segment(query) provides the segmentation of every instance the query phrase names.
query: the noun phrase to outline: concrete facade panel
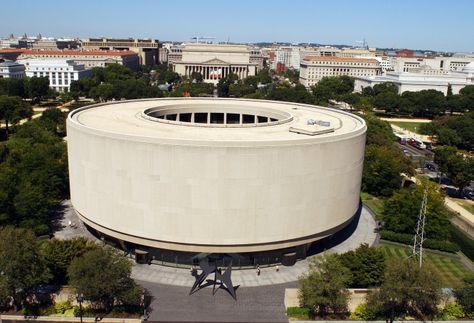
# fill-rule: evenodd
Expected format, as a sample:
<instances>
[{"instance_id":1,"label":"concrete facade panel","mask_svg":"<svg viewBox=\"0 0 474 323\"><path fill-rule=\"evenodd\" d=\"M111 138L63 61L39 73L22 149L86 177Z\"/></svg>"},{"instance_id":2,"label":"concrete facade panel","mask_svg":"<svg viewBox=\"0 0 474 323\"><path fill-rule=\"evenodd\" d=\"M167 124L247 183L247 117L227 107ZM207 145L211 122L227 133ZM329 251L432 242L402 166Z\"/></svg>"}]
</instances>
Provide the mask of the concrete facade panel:
<instances>
[{"instance_id":1,"label":"concrete facade panel","mask_svg":"<svg viewBox=\"0 0 474 323\"><path fill-rule=\"evenodd\" d=\"M325 109L325 113L333 114L350 123L356 120L357 126L349 132L336 131L325 139L298 134L287 135L292 142L289 146L286 140L272 143L253 141L244 147L223 141L214 146L216 139L209 136L209 145L202 145L202 137L196 145L191 138L171 145L161 138L162 132L151 140L125 130L117 136L108 129L99 129L93 125L80 122L80 115L108 108L99 106L73 112L68 119L68 146L72 203L80 215L93 224L147 245L154 241L154 246L176 245L177 249L195 251L211 250L215 247L228 252L251 250L268 249L268 245L300 244L305 241L321 238L318 233L329 231L349 221L358 209L365 140L365 123L357 117ZM249 129L235 129L234 133L249 131L269 131L253 128ZM313 113L319 109L308 107L308 116ZM218 104L219 100L207 100L211 104ZM260 102L250 101L257 109ZM133 109L133 102L123 107ZM155 122L156 127L170 127ZM151 121L141 119L138 123ZM178 131L185 127L177 125ZM162 99L155 102L168 102ZM174 137L172 132L167 137Z\"/></svg>"}]
</instances>

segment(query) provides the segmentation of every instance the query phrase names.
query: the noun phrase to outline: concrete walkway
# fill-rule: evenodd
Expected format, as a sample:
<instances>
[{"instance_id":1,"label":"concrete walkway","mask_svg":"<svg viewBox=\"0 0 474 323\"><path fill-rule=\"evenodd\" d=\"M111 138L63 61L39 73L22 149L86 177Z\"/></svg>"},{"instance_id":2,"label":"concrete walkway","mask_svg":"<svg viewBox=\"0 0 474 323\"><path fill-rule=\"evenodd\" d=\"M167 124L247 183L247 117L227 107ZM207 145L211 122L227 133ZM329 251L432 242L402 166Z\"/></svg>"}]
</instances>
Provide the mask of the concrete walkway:
<instances>
[{"instance_id":1,"label":"concrete walkway","mask_svg":"<svg viewBox=\"0 0 474 323\"><path fill-rule=\"evenodd\" d=\"M429 123L433 121L429 119L421 119L403 118L389 118L383 117L379 119L390 122L390 121L395 122L405 122L422 123Z\"/></svg>"},{"instance_id":2,"label":"concrete walkway","mask_svg":"<svg viewBox=\"0 0 474 323\"><path fill-rule=\"evenodd\" d=\"M308 260L302 260L297 262L294 266L289 267L279 266L279 271L277 272L275 267L261 268L261 275L257 276L255 269L234 270L232 273L232 280L234 285L239 285L242 287L250 287L280 284L297 281L299 276L308 270ZM132 270L132 277L140 281L151 282L168 285L191 287L195 280L188 269L151 265L135 264ZM365 243L373 245L377 238L377 234L373 232L377 224L370 213L363 207L358 222L357 227L350 237L341 243L328 250L328 252L342 253L357 248L360 244Z\"/></svg>"},{"instance_id":3,"label":"concrete walkway","mask_svg":"<svg viewBox=\"0 0 474 323\"><path fill-rule=\"evenodd\" d=\"M421 140L425 142L431 142L432 140L430 136L424 135L419 134L408 130L393 124L390 124L394 133L400 133L408 136L412 138L416 138Z\"/></svg>"},{"instance_id":4,"label":"concrete walkway","mask_svg":"<svg viewBox=\"0 0 474 323\"><path fill-rule=\"evenodd\" d=\"M467 221L473 224L474 226L474 215L464 208L457 203L452 199L448 197L445 198L445 203L448 208L455 212L461 217L462 217Z\"/></svg>"}]
</instances>

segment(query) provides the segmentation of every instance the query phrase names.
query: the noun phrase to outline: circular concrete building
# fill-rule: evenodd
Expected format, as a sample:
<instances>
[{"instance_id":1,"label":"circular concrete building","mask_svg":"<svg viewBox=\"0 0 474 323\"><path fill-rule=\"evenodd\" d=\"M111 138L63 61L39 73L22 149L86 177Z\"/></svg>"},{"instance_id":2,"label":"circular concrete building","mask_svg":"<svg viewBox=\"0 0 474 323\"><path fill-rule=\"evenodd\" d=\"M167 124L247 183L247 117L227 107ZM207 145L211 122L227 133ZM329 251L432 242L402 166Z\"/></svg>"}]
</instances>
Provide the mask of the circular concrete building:
<instances>
[{"instance_id":1,"label":"circular concrete building","mask_svg":"<svg viewBox=\"0 0 474 323\"><path fill-rule=\"evenodd\" d=\"M130 250L145 250L157 258L171 252L175 255L190 255L197 253L259 254L266 252L288 253L331 235L345 227L353 218L358 210L364 151L366 126L362 118L341 111L302 104L257 100L194 98L169 98L112 102L85 107L71 112L67 121L69 167L72 204L83 222L101 235L115 240L123 247Z\"/></svg>"}]
</instances>

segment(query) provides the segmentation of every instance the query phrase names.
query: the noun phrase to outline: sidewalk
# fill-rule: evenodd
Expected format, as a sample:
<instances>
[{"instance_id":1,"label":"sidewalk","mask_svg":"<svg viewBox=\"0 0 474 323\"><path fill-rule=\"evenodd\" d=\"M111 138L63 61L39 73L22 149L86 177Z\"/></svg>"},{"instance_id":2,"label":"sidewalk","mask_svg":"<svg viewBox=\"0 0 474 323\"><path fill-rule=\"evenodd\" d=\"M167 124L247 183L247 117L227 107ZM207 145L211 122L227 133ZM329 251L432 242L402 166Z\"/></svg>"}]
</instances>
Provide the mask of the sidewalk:
<instances>
[{"instance_id":1,"label":"sidewalk","mask_svg":"<svg viewBox=\"0 0 474 323\"><path fill-rule=\"evenodd\" d=\"M392 128L393 131L399 133L406 135L412 138L416 138L421 140L425 142L431 142L431 137L426 135L422 135L405 129L393 124L390 124Z\"/></svg>"},{"instance_id":2,"label":"sidewalk","mask_svg":"<svg viewBox=\"0 0 474 323\"><path fill-rule=\"evenodd\" d=\"M297 262L294 266L289 267L279 266L279 271L277 272L275 267L261 268L261 275L257 276L255 269L235 270L232 271L232 280L234 285L244 287L272 285L297 281L299 276L308 270L308 262L306 259ZM191 287L195 280L188 269L161 266L157 265L148 265L136 264L132 269L132 278L137 280L169 285ZM376 222L367 210L363 207L357 228L351 236L340 244L327 251L341 253L357 248L360 244L365 243L371 245L376 241L377 235L374 231L376 226Z\"/></svg>"},{"instance_id":3,"label":"sidewalk","mask_svg":"<svg viewBox=\"0 0 474 323\"><path fill-rule=\"evenodd\" d=\"M446 206L463 218L467 221L474 225L474 215L447 196L445 199Z\"/></svg>"}]
</instances>

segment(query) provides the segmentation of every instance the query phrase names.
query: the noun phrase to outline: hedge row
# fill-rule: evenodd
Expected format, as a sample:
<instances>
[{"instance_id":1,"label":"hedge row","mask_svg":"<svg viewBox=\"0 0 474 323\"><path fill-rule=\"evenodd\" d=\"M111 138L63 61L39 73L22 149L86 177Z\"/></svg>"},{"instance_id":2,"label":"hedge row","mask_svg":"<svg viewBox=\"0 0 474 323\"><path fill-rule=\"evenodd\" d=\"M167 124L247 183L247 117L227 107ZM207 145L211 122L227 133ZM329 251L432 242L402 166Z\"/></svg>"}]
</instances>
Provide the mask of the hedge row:
<instances>
[{"instance_id":1,"label":"hedge row","mask_svg":"<svg viewBox=\"0 0 474 323\"><path fill-rule=\"evenodd\" d=\"M459 246L455 243L448 241L436 240L432 239L428 239L422 244L425 248L443 251L447 252L454 253L460 250ZM401 233L397 233L392 231L384 230L380 230L381 239L402 243L409 245L413 243L413 235Z\"/></svg>"},{"instance_id":2,"label":"hedge row","mask_svg":"<svg viewBox=\"0 0 474 323\"><path fill-rule=\"evenodd\" d=\"M463 232L453 225L451 225L450 228L451 239L459 246L461 251L471 260L474 261L474 240L473 240Z\"/></svg>"}]
</instances>

